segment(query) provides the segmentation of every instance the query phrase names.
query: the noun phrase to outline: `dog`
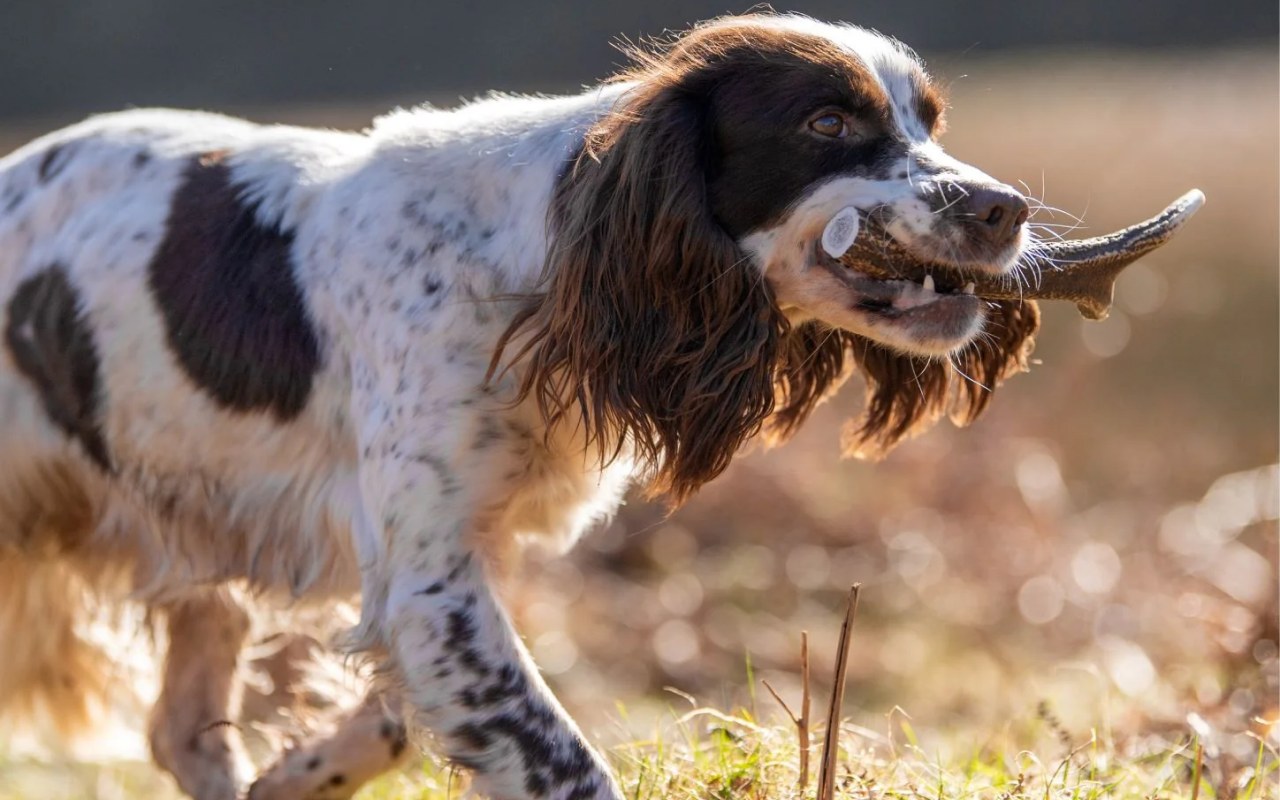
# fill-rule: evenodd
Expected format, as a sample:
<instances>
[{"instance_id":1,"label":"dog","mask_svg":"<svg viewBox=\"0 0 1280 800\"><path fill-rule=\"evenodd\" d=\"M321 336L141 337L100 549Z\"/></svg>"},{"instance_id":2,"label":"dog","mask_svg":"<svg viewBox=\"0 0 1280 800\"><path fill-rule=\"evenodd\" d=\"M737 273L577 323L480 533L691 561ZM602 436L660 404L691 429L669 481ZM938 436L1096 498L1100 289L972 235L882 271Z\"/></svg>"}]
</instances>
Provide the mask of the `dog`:
<instances>
[{"instance_id":1,"label":"dog","mask_svg":"<svg viewBox=\"0 0 1280 800\"><path fill-rule=\"evenodd\" d=\"M855 371L865 383L866 408L844 433L847 452L876 456L945 415L964 423L979 415L1001 379L1025 368L1039 319L1034 302L989 301L940 282L875 279L844 266L819 244L829 219L852 207L920 258L990 274L1010 274L1033 243L1023 195L942 151L945 101L913 52L893 39L856 27L783 14L720 18L633 53L629 69L573 97L490 96L451 110L395 110L361 133L260 125L208 113L143 109L99 116L36 140L0 162L0 597L0 710L74 733L111 694L112 658L85 633L87 623L128 602L142 606L169 644L148 734L155 759L197 800L344 797L404 756L407 729L429 731L442 754L471 771L476 790L496 799L618 800L617 780L546 687L495 595L489 575L515 543L533 539L566 548L636 488L676 506L724 470L747 441L782 442ZM375 690L332 733L292 750L253 779L234 720L241 709L237 672L258 608L319 609L358 597L360 616L344 643L380 666Z\"/></svg>"}]
</instances>

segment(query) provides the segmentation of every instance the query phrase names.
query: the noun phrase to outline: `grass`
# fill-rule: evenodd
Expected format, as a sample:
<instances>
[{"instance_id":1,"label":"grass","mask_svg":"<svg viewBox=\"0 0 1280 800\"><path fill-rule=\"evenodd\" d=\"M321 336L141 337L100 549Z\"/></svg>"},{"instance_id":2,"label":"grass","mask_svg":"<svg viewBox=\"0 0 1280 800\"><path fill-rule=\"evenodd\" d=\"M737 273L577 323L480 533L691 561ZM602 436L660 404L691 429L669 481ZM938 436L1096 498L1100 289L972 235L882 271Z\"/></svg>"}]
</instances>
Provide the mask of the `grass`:
<instances>
[{"instance_id":1,"label":"grass","mask_svg":"<svg viewBox=\"0 0 1280 800\"><path fill-rule=\"evenodd\" d=\"M923 744L908 713L896 706L883 717L883 733L840 718L860 587L851 588L839 639L824 723L814 726L810 719L811 689L807 632L801 634L800 714L765 681L761 681L790 723L758 707L758 693L750 691L751 705L726 712L696 704L695 699L674 689L669 693L695 707L683 712L673 706L650 734L616 745L608 754L628 800L859 800L877 798L912 800L1099 800L1159 800L1217 798L1228 800L1280 799L1280 756L1267 729L1252 737L1257 749L1252 763L1242 762L1199 737L1216 735L1200 717L1191 715L1185 731L1119 736L1106 724L1094 725L1083 738L1068 731L1047 701L996 728L963 734L929 745ZM143 764L57 766L0 761L0 800L167 798L176 795L154 768ZM416 766L385 776L360 791L357 800L452 800L468 796L466 776L428 756ZM615 710L624 729L631 723L625 704ZM755 680L749 657L746 661L747 682L754 688ZM816 782L811 760L821 762Z\"/></svg>"},{"instance_id":2,"label":"grass","mask_svg":"<svg viewBox=\"0 0 1280 800\"><path fill-rule=\"evenodd\" d=\"M1237 764L1202 747L1193 733L1116 740L1100 727L1079 741L1065 735L1050 710L1042 708L1001 728L932 748L920 743L910 718L899 709L885 717L883 733L846 722L839 729L839 747L833 779L834 800L883 798L1029 800L1160 800L1212 798L1271 800L1280 796L1277 752L1259 739L1253 763ZM798 740L790 723L764 720L745 707L728 712L703 707L672 715L653 735L614 747L610 753L628 800L796 800L817 798L815 782L799 790L800 761ZM5 767L6 783L0 787L0 800L55 800L177 797L164 780L147 765L83 766L67 769L12 764ZM459 800L466 795L466 777L427 759L422 765L383 778L358 794L359 800ZM820 739L825 725L814 730Z\"/></svg>"}]
</instances>

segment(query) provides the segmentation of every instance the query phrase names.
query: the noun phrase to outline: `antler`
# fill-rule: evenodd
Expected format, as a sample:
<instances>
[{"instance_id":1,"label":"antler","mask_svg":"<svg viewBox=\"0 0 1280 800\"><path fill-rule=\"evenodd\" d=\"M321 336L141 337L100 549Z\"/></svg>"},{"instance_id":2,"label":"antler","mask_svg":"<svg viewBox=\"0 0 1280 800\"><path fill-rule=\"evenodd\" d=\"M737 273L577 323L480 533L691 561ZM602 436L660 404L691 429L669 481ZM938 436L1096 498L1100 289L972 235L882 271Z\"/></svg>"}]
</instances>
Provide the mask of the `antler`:
<instances>
[{"instance_id":1,"label":"antler","mask_svg":"<svg viewBox=\"0 0 1280 800\"><path fill-rule=\"evenodd\" d=\"M1027 254L1017 270L1000 276L959 270L953 267L923 263L889 236L866 233L860 236L840 260L853 268L878 278L917 278L931 272L963 273L963 279L975 283L974 292L984 298L1006 300L1029 299L1067 300L1075 303L1082 316L1095 320L1105 319L1112 304L1115 281L1123 269L1169 240L1204 203L1205 195L1198 189L1186 193L1158 215L1146 221L1107 235L1078 240L1040 243L1034 252Z\"/></svg>"}]
</instances>

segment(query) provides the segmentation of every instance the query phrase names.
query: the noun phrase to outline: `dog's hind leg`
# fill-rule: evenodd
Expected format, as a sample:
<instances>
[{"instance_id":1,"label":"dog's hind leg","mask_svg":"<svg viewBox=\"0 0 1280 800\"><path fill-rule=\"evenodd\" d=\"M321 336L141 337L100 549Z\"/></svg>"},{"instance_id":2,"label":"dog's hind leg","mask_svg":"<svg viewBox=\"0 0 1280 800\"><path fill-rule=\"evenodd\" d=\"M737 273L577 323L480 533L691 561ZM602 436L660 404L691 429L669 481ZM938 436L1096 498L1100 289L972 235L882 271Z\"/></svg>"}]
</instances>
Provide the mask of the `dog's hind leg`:
<instances>
[{"instance_id":1,"label":"dog's hind leg","mask_svg":"<svg viewBox=\"0 0 1280 800\"><path fill-rule=\"evenodd\" d=\"M313 739L286 752L254 782L248 794L248 800L344 800L355 794L361 785L396 766L409 750L405 726L395 712L392 698L373 692L355 710L341 720L331 735Z\"/></svg>"},{"instance_id":2,"label":"dog's hind leg","mask_svg":"<svg viewBox=\"0 0 1280 800\"><path fill-rule=\"evenodd\" d=\"M236 800L243 785L248 766L236 724L241 699L236 666L251 624L247 612L224 590L211 590L162 608L166 616L169 641L160 695L152 713L149 735L152 752L157 763L173 775L184 792L198 800Z\"/></svg>"}]
</instances>

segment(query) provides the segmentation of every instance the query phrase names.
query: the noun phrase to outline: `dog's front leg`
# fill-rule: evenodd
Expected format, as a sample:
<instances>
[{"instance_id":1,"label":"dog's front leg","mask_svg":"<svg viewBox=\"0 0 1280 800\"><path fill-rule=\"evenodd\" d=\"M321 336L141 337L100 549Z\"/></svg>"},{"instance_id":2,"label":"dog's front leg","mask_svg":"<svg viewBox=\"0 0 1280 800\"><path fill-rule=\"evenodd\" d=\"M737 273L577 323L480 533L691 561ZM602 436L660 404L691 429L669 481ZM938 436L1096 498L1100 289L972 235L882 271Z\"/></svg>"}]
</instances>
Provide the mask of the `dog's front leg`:
<instances>
[{"instance_id":1,"label":"dog's front leg","mask_svg":"<svg viewBox=\"0 0 1280 800\"><path fill-rule=\"evenodd\" d=\"M495 800L615 800L621 796L603 760L593 751L545 685L489 585L481 554L474 548L477 520L474 486L491 466L476 460L488 457L467 445L468 432L476 429L474 414L464 405L426 420L406 420L392 401L371 398L356 410L370 424L361 436L361 487L367 522L361 546L365 575L363 632L386 650L417 722L434 732L452 760L473 770L476 789Z\"/></svg>"}]
</instances>

